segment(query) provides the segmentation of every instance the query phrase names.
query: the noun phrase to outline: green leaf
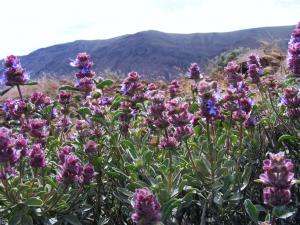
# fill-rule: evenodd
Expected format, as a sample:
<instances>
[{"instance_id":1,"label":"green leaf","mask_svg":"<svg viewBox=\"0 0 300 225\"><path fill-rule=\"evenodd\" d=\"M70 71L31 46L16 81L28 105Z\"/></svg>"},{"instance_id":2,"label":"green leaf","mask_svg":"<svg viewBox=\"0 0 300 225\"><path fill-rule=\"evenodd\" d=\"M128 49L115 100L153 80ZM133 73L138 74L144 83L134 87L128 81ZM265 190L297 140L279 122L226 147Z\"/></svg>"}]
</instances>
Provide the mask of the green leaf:
<instances>
[{"instance_id":1,"label":"green leaf","mask_svg":"<svg viewBox=\"0 0 300 225\"><path fill-rule=\"evenodd\" d=\"M78 109L77 112L82 115L91 115L92 114L91 110L87 107L82 107Z\"/></svg>"},{"instance_id":2,"label":"green leaf","mask_svg":"<svg viewBox=\"0 0 300 225\"><path fill-rule=\"evenodd\" d=\"M65 90L74 91L78 91L80 90L74 87L69 85L64 85L60 87L59 90L60 91Z\"/></svg>"},{"instance_id":3,"label":"green leaf","mask_svg":"<svg viewBox=\"0 0 300 225\"><path fill-rule=\"evenodd\" d=\"M189 106L188 111L191 113L195 113L199 108L198 104L195 102L194 102Z\"/></svg>"},{"instance_id":4,"label":"green leaf","mask_svg":"<svg viewBox=\"0 0 300 225\"><path fill-rule=\"evenodd\" d=\"M295 210L291 208L287 208L284 206L282 207L274 207L272 211L272 215L273 215L279 218L284 219L285 219L291 216L296 212Z\"/></svg>"},{"instance_id":5,"label":"green leaf","mask_svg":"<svg viewBox=\"0 0 300 225\"><path fill-rule=\"evenodd\" d=\"M278 140L278 142L290 142L291 143L296 142L299 140L295 137L287 134L283 134L285 135L280 136Z\"/></svg>"},{"instance_id":6,"label":"green leaf","mask_svg":"<svg viewBox=\"0 0 300 225\"><path fill-rule=\"evenodd\" d=\"M24 205L17 205L14 209L10 216L8 223L8 225L14 225L19 224L23 216L26 212L26 205L24 208Z\"/></svg>"},{"instance_id":7,"label":"green leaf","mask_svg":"<svg viewBox=\"0 0 300 225\"><path fill-rule=\"evenodd\" d=\"M250 217L253 222L258 223L258 212L255 206L251 201L250 199L246 199L244 202L244 206L246 210L247 213Z\"/></svg>"},{"instance_id":8,"label":"green leaf","mask_svg":"<svg viewBox=\"0 0 300 225\"><path fill-rule=\"evenodd\" d=\"M32 198L27 199L25 203L27 205L33 207L40 207L43 203L44 202L40 199L35 197L30 197Z\"/></svg>"},{"instance_id":9,"label":"green leaf","mask_svg":"<svg viewBox=\"0 0 300 225\"><path fill-rule=\"evenodd\" d=\"M248 163L245 167L243 174L242 173L242 178L243 184L241 188L241 190L244 190L247 186L249 183L252 171L252 168L250 164Z\"/></svg>"},{"instance_id":10,"label":"green leaf","mask_svg":"<svg viewBox=\"0 0 300 225\"><path fill-rule=\"evenodd\" d=\"M8 88L0 92L0 96L3 96L14 87L9 87L11 88Z\"/></svg>"},{"instance_id":11,"label":"green leaf","mask_svg":"<svg viewBox=\"0 0 300 225\"><path fill-rule=\"evenodd\" d=\"M27 225L33 225L33 220L31 216L27 215L23 215L20 223L21 225L25 224L24 225L26 224Z\"/></svg>"},{"instance_id":12,"label":"green leaf","mask_svg":"<svg viewBox=\"0 0 300 225\"><path fill-rule=\"evenodd\" d=\"M99 89L103 89L107 86L109 86L113 84L113 81L111 80L105 80L101 82L96 85L97 88Z\"/></svg>"},{"instance_id":13,"label":"green leaf","mask_svg":"<svg viewBox=\"0 0 300 225\"><path fill-rule=\"evenodd\" d=\"M23 84L24 85L30 86L35 85L39 84L37 83L39 82L31 82Z\"/></svg>"},{"instance_id":14,"label":"green leaf","mask_svg":"<svg viewBox=\"0 0 300 225\"><path fill-rule=\"evenodd\" d=\"M73 225L82 225L82 224L76 216L72 215L66 215L63 217L64 219L65 220L69 223Z\"/></svg>"}]
</instances>

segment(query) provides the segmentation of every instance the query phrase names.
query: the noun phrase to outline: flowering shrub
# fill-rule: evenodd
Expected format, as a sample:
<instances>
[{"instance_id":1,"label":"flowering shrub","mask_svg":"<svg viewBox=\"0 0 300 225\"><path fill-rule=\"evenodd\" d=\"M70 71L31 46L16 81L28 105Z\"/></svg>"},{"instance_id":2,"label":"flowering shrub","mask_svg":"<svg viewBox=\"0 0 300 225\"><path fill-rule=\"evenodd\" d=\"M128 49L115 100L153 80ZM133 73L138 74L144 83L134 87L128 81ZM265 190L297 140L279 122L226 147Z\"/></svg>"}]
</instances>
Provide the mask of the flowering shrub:
<instances>
[{"instance_id":1,"label":"flowering shrub","mask_svg":"<svg viewBox=\"0 0 300 225\"><path fill-rule=\"evenodd\" d=\"M19 99L7 99L2 105L4 121L0 128L0 219L6 224L135 224L139 225L172 224L248 224L252 222L256 224L298 224L300 220L296 207L299 191L297 177L299 173L300 125L300 104L298 72L299 68L299 25L292 34L288 52L288 64L291 74L285 74L287 79L280 81L275 79L274 74L266 73L257 55L253 54L249 56L247 72L242 73L241 66L233 61L224 67L226 87L206 78L195 62L187 70L187 78L191 84L191 92L183 93L181 81L173 80L164 90L154 83L147 84L136 71L130 72L113 95L108 94L115 81L98 79L92 68L91 57L86 53L81 53L69 64L77 69L74 85L60 86L56 98L51 98L41 92L34 92L30 98L23 98L22 85L33 85L16 56L8 56L4 61L5 70L2 79L8 88L2 94L17 86ZM269 155L270 159L264 160Z\"/></svg>"}]
</instances>

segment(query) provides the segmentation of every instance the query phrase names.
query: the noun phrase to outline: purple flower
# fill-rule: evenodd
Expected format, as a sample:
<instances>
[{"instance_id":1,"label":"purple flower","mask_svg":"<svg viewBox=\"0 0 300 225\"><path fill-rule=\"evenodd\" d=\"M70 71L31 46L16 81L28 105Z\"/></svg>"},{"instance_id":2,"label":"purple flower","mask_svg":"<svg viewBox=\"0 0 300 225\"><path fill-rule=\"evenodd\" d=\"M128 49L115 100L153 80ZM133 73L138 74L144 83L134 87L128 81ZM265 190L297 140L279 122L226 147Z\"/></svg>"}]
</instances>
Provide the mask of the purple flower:
<instances>
[{"instance_id":1,"label":"purple flower","mask_svg":"<svg viewBox=\"0 0 300 225\"><path fill-rule=\"evenodd\" d=\"M21 151L20 152L20 153L22 157L28 156L29 154L28 145L28 141L23 135L19 135L16 140L16 149Z\"/></svg>"},{"instance_id":2,"label":"purple flower","mask_svg":"<svg viewBox=\"0 0 300 225\"><path fill-rule=\"evenodd\" d=\"M200 79L200 75L201 75L200 69L197 63L192 63L190 66L190 67L187 74L189 79L193 79L196 80Z\"/></svg>"},{"instance_id":3,"label":"purple flower","mask_svg":"<svg viewBox=\"0 0 300 225\"><path fill-rule=\"evenodd\" d=\"M4 104L3 108L6 113L7 117L9 118L16 119L20 119L25 112L26 112L27 108L27 106L25 102L19 99L15 100L8 99Z\"/></svg>"},{"instance_id":4,"label":"purple flower","mask_svg":"<svg viewBox=\"0 0 300 225\"><path fill-rule=\"evenodd\" d=\"M224 69L224 70L227 74L228 75L226 79L231 86L236 87L238 86L238 83L243 81L243 77L242 75L238 73L239 69L239 65L234 61L230 62L229 62L225 68Z\"/></svg>"},{"instance_id":5,"label":"purple flower","mask_svg":"<svg viewBox=\"0 0 300 225\"><path fill-rule=\"evenodd\" d=\"M159 145L160 148L164 149L168 149L173 150L178 148L180 144L180 142L178 142L178 141L174 136L170 135L167 137L161 138Z\"/></svg>"},{"instance_id":6,"label":"purple flower","mask_svg":"<svg viewBox=\"0 0 300 225\"><path fill-rule=\"evenodd\" d=\"M288 53L287 62L290 69L291 69L292 75L300 75L300 31L299 24L292 32L290 42L289 41Z\"/></svg>"},{"instance_id":7,"label":"purple flower","mask_svg":"<svg viewBox=\"0 0 300 225\"><path fill-rule=\"evenodd\" d=\"M253 104L253 103L252 99L248 98L243 98L239 100L241 110L245 111L243 112L249 113L251 111Z\"/></svg>"},{"instance_id":8,"label":"purple flower","mask_svg":"<svg viewBox=\"0 0 300 225\"><path fill-rule=\"evenodd\" d=\"M48 126L47 125L47 121L42 119L32 119L29 124L30 134L31 136L35 138L42 139L48 136L49 132Z\"/></svg>"},{"instance_id":9,"label":"purple flower","mask_svg":"<svg viewBox=\"0 0 300 225\"><path fill-rule=\"evenodd\" d=\"M168 91L170 95L171 98L175 98L179 93L180 92L180 88L179 81L175 80L173 80L172 82L171 80L171 84L168 87Z\"/></svg>"},{"instance_id":10,"label":"purple flower","mask_svg":"<svg viewBox=\"0 0 300 225\"><path fill-rule=\"evenodd\" d=\"M12 177L16 175L16 171L14 167L12 167L9 165L5 165L5 167L4 165L0 171L0 180L6 180L10 177Z\"/></svg>"},{"instance_id":11,"label":"purple flower","mask_svg":"<svg viewBox=\"0 0 300 225\"><path fill-rule=\"evenodd\" d=\"M244 122L243 124L246 129L248 129L255 128L255 127L257 123L256 119L252 117L248 116L250 117L247 117L247 118Z\"/></svg>"},{"instance_id":12,"label":"purple flower","mask_svg":"<svg viewBox=\"0 0 300 225\"><path fill-rule=\"evenodd\" d=\"M133 196L132 204L134 211L132 215L132 219L135 224L140 225L153 225L157 224L160 220L161 217L160 212L160 205L154 194L150 192L151 191L147 188L142 188L136 190Z\"/></svg>"},{"instance_id":13,"label":"purple flower","mask_svg":"<svg viewBox=\"0 0 300 225\"><path fill-rule=\"evenodd\" d=\"M93 154L97 152L97 143L95 141L89 140L88 140L85 145L85 150L87 154Z\"/></svg>"},{"instance_id":14,"label":"purple flower","mask_svg":"<svg viewBox=\"0 0 300 225\"><path fill-rule=\"evenodd\" d=\"M85 78L80 79L75 86L82 92L83 92L87 94L91 92L94 88L95 85L92 79L87 77L83 77Z\"/></svg>"},{"instance_id":15,"label":"purple flower","mask_svg":"<svg viewBox=\"0 0 300 225\"><path fill-rule=\"evenodd\" d=\"M290 189L291 186L297 182L294 177L294 173L290 172L293 170L293 163L289 160L285 158L284 152L280 152L276 154L269 153L270 159L266 159L263 163L264 163L263 167L264 173L260 175L259 179L261 183L267 186L264 190L264 200L265 204L269 204L273 206L280 206L288 204L291 200L291 196Z\"/></svg>"},{"instance_id":16,"label":"purple flower","mask_svg":"<svg viewBox=\"0 0 300 225\"><path fill-rule=\"evenodd\" d=\"M40 92L33 92L33 93L30 100L32 104L37 105L35 106L40 106L41 108L45 108L44 107L49 105L51 102L51 98L48 96L47 96Z\"/></svg>"},{"instance_id":17,"label":"purple flower","mask_svg":"<svg viewBox=\"0 0 300 225\"><path fill-rule=\"evenodd\" d=\"M29 81L29 76L22 67L19 60L16 56L12 55L5 57L4 63L5 69L2 80L4 84L8 86L21 85L25 84L28 79Z\"/></svg>"},{"instance_id":18,"label":"purple flower","mask_svg":"<svg viewBox=\"0 0 300 225\"><path fill-rule=\"evenodd\" d=\"M70 102L71 97L71 93L65 91L61 91L58 96L59 100L60 103L64 105L69 104Z\"/></svg>"},{"instance_id":19,"label":"purple flower","mask_svg":"<svg viewBox=\"0 0 300 225\"><path fill-rule=\"evenodd\" d=\"M45 154L40 144L35 144L37 145L33 145L30 155L31 159L30 160L30 165L35 168L42 168L46 167L46 163Z\"/></svg>"},{"instance_id":20,"label":"purple flower","mask_svg":"<svg viewBox=\"0 0 300 225\"><path fill-rule=\"evenodd\" d=\"M4 127L1 127L0 130L0 150L5 149L12 146L14 143L12 139L11 138L11 134L10 130Z\"/></svg>"},{"instance_id":21,"label":"purple flower","mask_svg":"<svg viewBox=\"0 0 300 225\"><path fill-rule=\"evenodd\" d=\"M65 155L65 157L64 162L62 166L60 166L60 172L58 176L56 178L59 183L62 183L66 185L72 184L76 182L79 182L83 171L83 168L78 157L72 154L67 154L69 155Z\"/></svg>"},{"instance_id":22,"label":"purple flower","mask_svg":"<svg viewBox=\"0 0 300 225\"><path fill-rule=\"evenodd\" d=\"M70 146L65 146L62 148L61 149L58 154L58 158L59 158L61 164L63 164L65 160L66 155L69 155L72 151L72 147Z\"/></svg>"},{"instance_id":23,"label":"purple flower","mask_svg":"<svg viewBox=\"0 0 300 225\"><path fill-rule=\"evenodd\" d=\"M289 188L285 189L282 189L274 187L267 187L263 189L264 204L268 204L272 206L281 206L289 204L291 201L291 193Z\"/></svg>"},{"instance_id":24,"label":"purple flower","mask_svg":"<svg viewBox=\"0 0 300 225\"><path fill-rule=\"evenodd\" d=\"M108 106L112 104L113 100L112 98L107 96L102 96L104 97L101 97L100 101L100 105L103 106Z\"/></svg>"},{"instance_id":25,"label":"purple flower","mask_svg":"<svg viewBox=\"0 0 300 225\"><path fill-rule=\"evenodd\" d=\"M259 68L261 67L260 60L259 56L257 54L253 53L248 57L248 59L247 63L248 67L249 67L254 64Z\"/></svg>"},{"instance_id":26,"label":"purple flower","mask_svg":"<svg viewBox=\"0 0 300 225\"><path fill-rule=\"evenodd\" d=\"M194 129L190 127L186 126L182 126L184 127L177 127L175 131L175 135L174 133L175 138L179 141L183 141L181 140L186 139L190 137L194 134Z\"/></svg>"},{"instance_id":27,"label":"purple flower","mask_svg":"<svg viewBox=\"0 0 300 225\"><path fill-rule=\"evenodd\" d=\"M71 118L68 116L62 116L58 119L58 123L57 121L56 125L61 131L65 133L66 132L70 129L70 125L72 124Z\"/></svg>"},{"instance_id":28,"label":"purple flower","mask_svg":"<svg viewBox=\"0 0 300 225\"><path fill-rule=\"evenodd\" d=\"M82 175L83 179L82 180L82 184L85 185L89 184L94 177L95 176L95 172L94 168L92 164L86 164L85 166L84 164Z\"/></svg>"},{"instance_id":29,"label":"purple flower","mask_svg":"<svg viewBox=\"0 0 300 225\"><path fill-rule=\"evenodd\" d=\"M124 96L133 96L138 88L138 82L140 78L139 74L136 72L131 72L129 73L128 73L127 77L123 82L121 87L121 91Z\"/></svg>"},{"instance_id":30,"label":"purple flower","mask_svg":"<svg viewBox=\"0 0 300 225\"><path fill-rule=\"evenodd\" d=\"M283 105L284 105L288 108L287 109L286 115L291 119L296 119L300 118L300 100L299 91L296 89L292 87L289 87L284 89L284 94L281 101Z\"/></svg>"}]
</instances>

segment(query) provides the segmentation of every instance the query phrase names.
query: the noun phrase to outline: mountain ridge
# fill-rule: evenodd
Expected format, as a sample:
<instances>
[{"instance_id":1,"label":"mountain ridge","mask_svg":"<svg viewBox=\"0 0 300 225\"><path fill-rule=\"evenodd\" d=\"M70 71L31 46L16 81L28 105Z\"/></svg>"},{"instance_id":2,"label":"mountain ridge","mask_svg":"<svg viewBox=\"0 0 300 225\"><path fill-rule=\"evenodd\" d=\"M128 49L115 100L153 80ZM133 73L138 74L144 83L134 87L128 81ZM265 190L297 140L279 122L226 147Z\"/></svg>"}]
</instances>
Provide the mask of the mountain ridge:
<instances>
[{"instance_id":1,"label":"mountain ridge","mask_svg":"<svg viewBox=\"0 0 300 225\"><path fill-rule=\"evenodd\" d=\"M181 71L185 71L191 62L198 62L202 67L206 65L208 61L223 52L231 50L239 47L252 48L258 48L261 41L278 41L280 47L286 48L293 26L279 26L277 27L271 27L253 28L235 31L225 32L199 33L183 34L169 33L153 30L148 30L107 39L93 40L78 40L71 42L64 43L38 49L25 56L21 56L22 64L27 70L31 72L33 78L37 78L45 74L56 77L71 77L75 70L69 66L70 59L75 58L77 53L82 52L89 52L95 65L94 69L98 74L107 69L114 71L120 71L124 73L134 70L136 70L146 78L156 78L161 77L167 79L171 79Z\"/></svg>"}]
</instances>

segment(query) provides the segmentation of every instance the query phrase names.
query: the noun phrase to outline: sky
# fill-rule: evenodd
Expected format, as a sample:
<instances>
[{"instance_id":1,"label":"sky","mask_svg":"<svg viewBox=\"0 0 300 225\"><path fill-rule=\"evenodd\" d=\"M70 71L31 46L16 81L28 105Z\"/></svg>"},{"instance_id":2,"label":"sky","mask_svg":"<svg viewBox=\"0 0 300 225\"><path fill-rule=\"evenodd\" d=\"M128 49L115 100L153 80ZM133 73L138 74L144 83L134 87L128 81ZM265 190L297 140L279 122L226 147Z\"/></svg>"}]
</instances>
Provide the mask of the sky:
<instances>
[{"instance_id":1,"label":"sky","mask_svg":"<svg viewBox=\"0 0 300 225\"><path fill-rule=\"evenodd\" d=\"M249 28L269 26L292 25L300 22L300 0L194 0L20 0L8 1L0 0L0 23L1 27L0 56L2 58L10 54L25 55L39 48L46 47L56 44L79 40L105 39L146 30L156 30L173 33L224 32Z\"/></svg>"}]
</instances>

